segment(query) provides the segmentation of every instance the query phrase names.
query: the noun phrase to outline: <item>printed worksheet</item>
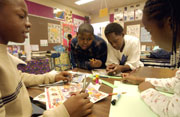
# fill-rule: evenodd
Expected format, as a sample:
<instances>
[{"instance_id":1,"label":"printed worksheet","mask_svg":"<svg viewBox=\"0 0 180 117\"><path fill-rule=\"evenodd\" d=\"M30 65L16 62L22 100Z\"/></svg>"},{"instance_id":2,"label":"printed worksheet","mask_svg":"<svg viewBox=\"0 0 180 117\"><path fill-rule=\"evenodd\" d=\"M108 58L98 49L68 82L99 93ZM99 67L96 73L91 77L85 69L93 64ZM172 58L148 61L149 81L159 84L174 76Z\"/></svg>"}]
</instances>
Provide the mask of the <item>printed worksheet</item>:
<instances>
[{"instance_id":1,"label":"printed worksheet","mask_svg":"<svg viewBox=\"0 0 180 117\"><path fill-rule=\"evenodd\" d=\"M46 102L46 107L47 109L51 109L61 104L65 101L70 97L71 97L71 95L81 91L82 89L82 85L84 84L80 83L70 83L72 84L61 86L56 86L48 88L45 88ZM94 85L90 83L90 85L86 88L86 92L89 93L89 97L91 102L94 103L95 103L107 97L108 95L109 94L96 90L100 87L99 86L97 83L98 86Z\"/></svg>"},{"instance_id":2,"label":"printed worksheet","mask_svg":"<svg viewBox=\"0 0 180 117\"><path fill-rule=\"evenodd\" d=\"M46 100L45 93L41 93L40 95L36 96L33 100L44 102L46 102Z\"/></svg>"},{"instance_id":3,"label":"printed worksheet","mask_svg":"<svg viewBox=\"0 0 180 117\"><path fill-rule=\"evenodd\" d=\"M95 69L93 70L92 71L93 75L106 76L108 76L111 77L107 74L106 69ZM119 73L114 76L121 76L121 73Z\"/></svg>"}]
</instances>

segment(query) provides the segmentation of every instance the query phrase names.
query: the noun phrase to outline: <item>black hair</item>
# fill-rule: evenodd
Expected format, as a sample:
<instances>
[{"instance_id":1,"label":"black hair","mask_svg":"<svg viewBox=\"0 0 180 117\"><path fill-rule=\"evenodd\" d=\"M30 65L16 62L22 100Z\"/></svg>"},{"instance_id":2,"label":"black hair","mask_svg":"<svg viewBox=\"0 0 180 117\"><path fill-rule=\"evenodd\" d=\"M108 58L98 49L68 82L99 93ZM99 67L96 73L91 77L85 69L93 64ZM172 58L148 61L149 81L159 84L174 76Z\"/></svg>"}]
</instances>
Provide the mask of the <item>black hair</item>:
<instances>
[{"instance_id":1,"label":"black hair","mask_svg":"<svg viewBox=\"0 0 180 117\"><path fill-rule=\"evenodd\" d=\"M116 35L121 35L123 33L123 29L121 25L117 23L111 23L107 25L104 31L105 36L107 37L107 35L114 32Z\"/></svg>"},{"instance_id":2,"label":"black hair","mask_svg":"<svg viewBox=\"0 0 180 117\"><path fill-rule=\"evenodd\" d=\"M178 29L180 21L180 14L177 12L180 11L180 4L179 0L147 0L147 1L144 7L144 11L142 12L146 13L149 19L150 20L154 20L158 22L158 26L161 27L165 26L164 25L163 19L167 18L169 17L171 22L170 23L171 28L173 32L173 36L172 49L172 54L173 52L176 56L176 44ZM176 59L175 62L176 64Z\"/></svg>"},{"instance_id":3,"label":"black hair","mask_svg":"<svg viewBox=\"0 0 180 117\"><path fill-rule=\"evenodd\" d=\"M6 4L7 0L0 0L0 9L2 9L5 4Z\"/></svg>"},{"instance_id":4,"label":"black hair","mask_svg":"<svg viewBox=\"0 0 180 117\"><path fill-rule=\"evenodd\" d=\"M70 34L67 35L68 38L72 38L72 35Z\"/></svg>"},{"instance_id":5,"label":"black hair","mask_svg":"<svg viewBox=\"0 0 180 117\"><path fill-rule=\"evenodd\" d=\"M84 23L80 25L78 30L78 34L84 34L82 33L87 32L93 34L94 34L94 30L91 24L87 23Z\"/></svg>"}]
</instances>

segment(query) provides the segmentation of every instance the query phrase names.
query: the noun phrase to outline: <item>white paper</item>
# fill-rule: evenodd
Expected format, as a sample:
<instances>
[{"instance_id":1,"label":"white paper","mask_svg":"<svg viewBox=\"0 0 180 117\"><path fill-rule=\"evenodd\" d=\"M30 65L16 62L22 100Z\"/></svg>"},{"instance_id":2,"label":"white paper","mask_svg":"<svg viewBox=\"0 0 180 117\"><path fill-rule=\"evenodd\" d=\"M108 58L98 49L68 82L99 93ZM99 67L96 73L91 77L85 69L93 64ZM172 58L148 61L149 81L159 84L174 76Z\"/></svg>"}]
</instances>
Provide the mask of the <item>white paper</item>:
<instances>
[{"instance_id":1,"label":"white paper","mask_svg":"<svg viewBox=\"0 0 180 117\"><path fill-rule=\"evenodd\" d=\"M34 51L39 51L39 45L31 45L31 50Z\"/></svg>"},{"instance_id":2,"label":"white paper","mask_svg":"<svg viewBox=\"0 0 180 117\"><path fill-rule=\"evenodd\" d=\"M40 95L36 96L33 100L44 102L46 102L46 100L45 93L41 93Z\"/></svg>"},{"instance_id":3,"label":"white paper","mask_svg":"<svg viewBox=\"0 0 180 117\"><path fill-rule=\"evenodd\" d=\"M130 35L138 38L139 40L140 36L140 24L136 24L138 25L131 25L127 26L127 35Z\"/></svg>"},{"instance_id":4,"label":"white paper","mask_svg":"<svg viewBox=\"0 0 180 117\"><path fill-rule=\"evenodd\" d=\"M141 27L141 42L152 42L150 33L148 32L147 31L144 27Z\"/></svg>"},{"instance_id":5,"label":"white paper","mask_svg":"<svg viewBox=\"0 0 180 117\"><path fill-rule=\"evenodd\" d=\"M106 71L106 69L95 69L93 70L92 71L93 75L107 76L109 76ZM114 76L121 76L121 73L119 73Z\"/></svg>"},{"instance_id":6,"label":"white paper","mask_svg":"<svg viewBox=\"0 0 180 117\"><path fill-rule=\"evenodd\" d=\"M82 90L82 85L84 84L80 83L70 83L72 84L61 86L54 86L49 88L45 88L46 103L46 107L47 109L51 109L56 107L64 102L70 97L71 97L71 94ZM90 85L86 88L86 92L89 93L89 98L92 103L95 103L107 97L109 94L103 92L96 89L99 89L99 85L94 85L90 83Z\"/></svg>"},{"instance_id":7,"label":"white paper","mask_svg":"<svg viewBox=\"0 0 180 117\"><path fill-rule=\"evenodd\" d=\"M40 46L48 46L48 40L40 40Z\"/></svg>"},{"instance_id":8,"label":"white paper","mask_svg":"<svg viewBox=\"0 0 180 117\"><path fill-rule=\"evenodd\" d=\"M29 44L25 44L24 47L24 48L26 55L27 61L31 60L31 46Z\"/></svg>"},{"instance_id":9,"label":"white paper","mask_svg":"<svg viewBox=\"0 0 180 117\"><path fill-rule=\"evenodd\" d=\"M125 94L121 94L121 96L119 100L117 101L116 105L112 105L112 103L110 109L109 117L119 117L120 114L123 117L159 117L153 112L152 112L150 108L141 100L139 91L138 90L138 86L136 85L124 84L119 81L115 81L115 86L118 86L118 88L114 88L113 91L113 93L126 92ZM111 98L113 99L116 95L115 95Z\"/></svg>"},{"instance_id":10,"label":"white paper","mask_svg":"<svg viewBox=\"0 0 180 117\"><path fill-rule=\"evenodd\" d=\"M142 45L141 47L141 51L146 51L146 45Z\"/></svg>"}]
</instances>

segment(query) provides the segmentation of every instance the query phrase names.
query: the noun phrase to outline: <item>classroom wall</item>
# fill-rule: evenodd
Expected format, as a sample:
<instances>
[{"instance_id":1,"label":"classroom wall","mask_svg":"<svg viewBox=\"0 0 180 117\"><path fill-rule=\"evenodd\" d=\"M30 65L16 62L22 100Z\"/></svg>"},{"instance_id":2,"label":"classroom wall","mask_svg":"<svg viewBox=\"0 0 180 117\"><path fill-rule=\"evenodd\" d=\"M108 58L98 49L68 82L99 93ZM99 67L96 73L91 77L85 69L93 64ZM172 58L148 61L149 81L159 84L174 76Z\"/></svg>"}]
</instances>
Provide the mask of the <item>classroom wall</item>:
<instances>
[{"instance_id":1,"label":"classroom wall","mask_svg":"<svg viewBox=\"0 0 180 117\"><path fill-rule=\"evenodd\" d=\"M108 21L112 22L114 19L113 20L114 9L119 8L124 8L124 7L137 4L137 3L134 4L132 4L121 6L114 8L109 9L109 15L105 17L99 17L99 14L89 16L91 17L91 23L98 23ZM138 2L138 3L145 4L145 2Z\"/></svg>"},{"instance_id":2,"label":"classroom wall","mask_svg":"<svg viewBox=\"0 0 180 117\"><path fill-rule=\"evenodd\" d=\"M29 14L33 14L36 15L50 18L54 18L53 9L53 8L46 6L36 3L26 0L25 1L26 3L28 8L28 12Z\"/></svg>"},{"instance_id":3,"label":"classroom wall","mask_svg":"<svg viewBox=\"0 0 180 117\"><path fill-rule=\"evenodd\" d=\"M99 23L107 21L109 21L109 15L104 17L99 17L99 14L91 16L91 21L92 25L94 23Z\"/></svg>"},{"instance_id":4,"label":"classroom wall","mask_svg":"<svg viewBox=\"0 0 180 117\"><path fill-rule=\"evenodd\" d=\"M65 6L56 2L55 2L51 0L28 0L30 1L44 5L49 7L63 9L63 10L67 9L72 10L73 14L76 14L84 17L85 16L89 16L89 14L85 12L80 11L67 6Z\"/></svg>"}]
</instances>

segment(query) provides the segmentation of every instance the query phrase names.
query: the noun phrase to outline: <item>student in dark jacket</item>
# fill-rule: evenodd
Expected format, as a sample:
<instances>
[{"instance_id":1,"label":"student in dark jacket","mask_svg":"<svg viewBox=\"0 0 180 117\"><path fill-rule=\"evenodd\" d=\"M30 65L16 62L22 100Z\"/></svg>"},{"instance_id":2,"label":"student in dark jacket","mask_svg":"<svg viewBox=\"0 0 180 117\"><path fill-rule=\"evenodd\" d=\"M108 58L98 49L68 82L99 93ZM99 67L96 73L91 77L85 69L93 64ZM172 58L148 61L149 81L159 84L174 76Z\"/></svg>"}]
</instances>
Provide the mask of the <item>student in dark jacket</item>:
<instances>
[{"instance_id":1,"label":"student in dark jacket","mask_svg":"<svg viewBox=\"0 0 180 117\"><path fill-rule=\"evenodd\" d=\"M91 69L100 68L105 68L105 64L107 56L107 45L105 41L101 38L95 35L94 34L94 30L91 24L85 23L83 24L81 24L78 30L77 37L72 40L71 43L71 62L74 68L76 67L79 68L91 70Z\"/></svg>"}]
</instances>

